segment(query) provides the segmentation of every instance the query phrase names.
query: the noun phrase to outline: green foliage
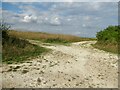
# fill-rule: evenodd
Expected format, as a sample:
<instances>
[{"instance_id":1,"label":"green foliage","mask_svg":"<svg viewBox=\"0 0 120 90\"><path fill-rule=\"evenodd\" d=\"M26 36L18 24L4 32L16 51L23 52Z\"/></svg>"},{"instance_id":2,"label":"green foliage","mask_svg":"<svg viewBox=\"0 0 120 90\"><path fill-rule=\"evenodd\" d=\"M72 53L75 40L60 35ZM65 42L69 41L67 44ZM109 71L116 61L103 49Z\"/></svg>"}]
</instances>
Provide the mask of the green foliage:
<instances>
[{"instance_id":1,"label":"green foliage","mask_svg":"<svg viewBox=\"0 0 120 90\"><path fill-rule=\"evenodd\" d=\"M109 44L110 43L116 44L118 42L118 38L120 27L118 26L110 26L108 27L102 31L98 32L96 36L99 43Z\"/></svg>"},{"instance_id":2,"label":"green foliage","mask_svg":"<svg viewBox=\"0 0 120 90\"><path fill-rule=\"evenodd\" d=\"M11 26L4 22L0 22L0 30L2 30L2 40L4 44L4 41L8 39L9 37L7 32L10 28Z\"/></svg>"},{"instance_id":3,"label":"green foliage","mask_svg":"<svg viewBox=\"0 0 120 90\"><path fill-rule=\"evenodd\" d=\"M39 55L42 55L40 54L47 51L47 49L45 49L45 48L30 44L27 45L27 46L23 48L19 47L18 47L15 45L9 45L11 46L6 45L3 49L3 55L2 53L3 57L2 55L3 59L2 61L5 63L11 64L14 63L20 63L26 61L24 60L28 60L28 58L33 58Z\"/></svg>"},{"instance_id":4,"label":"green foliage","mask_svg":"<svg viewBox=\"0 0 120 90\"><path fill-rule=\"evenodd\" d=\"M9 30L11 26L4 22L0 22L0 30Z\"/></svg>"},{"instance_id":5,"label":"green foliage","mask_svg":"<svg viewBox=\"0 0 120 90\"><path fill-rule=\"evenodd\" d=\"M27 41L26 40L17 38L12 36L12 37L8 35L8 39L3 38L4 40L2 43L2 59L3 59L2 61L9 64L17 62L24 62L22 61L28 60L28 58L37 56L41 54L42 53L47 51L48 50L44 48L30 43Z\"/></svg>"},{"instance_id":6,"label":"green foliage","mask_svg":"<svg viewBox=\"0 0 120 90\"><path fill-rule=\"evenodd\" d=\"M50 43L56 43L61 44L59 43L63 44L68 43L68 41L58 38L50 38L48 39L47 39L43 42Z\"/></svg>"},{"instance_id":7,"label":"green foliage","mask_svg":"<svg viewBox=\"0 0 120 90\"><path fill-rule=\"evenodd\" d=\"M118 43L120 43L120 39L119 41L120 35L120 26L110 26L105 29L97 33L96 38L97 36L97 43L94 45L93 46L102 50L103 50L114 53L118 53Z\"/></svg>"}]
</instances>

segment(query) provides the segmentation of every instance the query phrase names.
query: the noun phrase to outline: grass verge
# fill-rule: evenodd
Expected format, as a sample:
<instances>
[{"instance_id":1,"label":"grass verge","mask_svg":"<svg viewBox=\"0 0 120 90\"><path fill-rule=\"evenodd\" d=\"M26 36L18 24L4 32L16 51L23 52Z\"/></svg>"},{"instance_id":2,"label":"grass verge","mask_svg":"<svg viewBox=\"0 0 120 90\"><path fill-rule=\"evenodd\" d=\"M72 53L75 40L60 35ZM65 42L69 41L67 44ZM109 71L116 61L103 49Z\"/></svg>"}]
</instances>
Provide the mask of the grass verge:
<instances>
[{"instance_id":1,"label":"grass verge","mask_svg":"<svg viewBox=\"0 0 120 90\"><path fill-rule=\"evenodd\" d=\"M116 54L118 54L118 44L113 44L111 43L107 44L99 43L95 43L97 44L93 44L92 46L101 50L102 50Z\"/></svg>"},{"instance_id":2,"label":"grass verge","mask_svg":"<svg viewBox=\"0 0 120 90\"><path fill-rule=\"evenodd\" d=\"M5 35L5 37L3 34L2 40L3 38L2 47L2 62L5 63L9 64L16 63L20 63L26 61L24 60L28 60L28 58L33 58L37 56L42 54L43 53L47 52L48 50L48 49L32 44L27 41L26 40L15 37L9 35Z\"/></svg>"}]
</instances>

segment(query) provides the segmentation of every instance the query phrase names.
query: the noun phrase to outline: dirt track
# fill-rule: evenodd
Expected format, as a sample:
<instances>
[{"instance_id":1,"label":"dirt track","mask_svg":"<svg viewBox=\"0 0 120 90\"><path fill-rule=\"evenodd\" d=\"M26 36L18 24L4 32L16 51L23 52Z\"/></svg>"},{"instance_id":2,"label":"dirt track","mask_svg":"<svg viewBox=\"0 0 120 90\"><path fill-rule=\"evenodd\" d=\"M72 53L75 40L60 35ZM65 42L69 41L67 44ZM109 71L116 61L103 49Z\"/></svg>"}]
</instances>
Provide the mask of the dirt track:
<instances>
[{"instance_id":1,"label":"dirt track","mask_svg":"<svg viewBox=\"0 0 120 90\"><path fill-rule=\"evenodd\" d=\"M31 88L29 87L38 88L48 88L52 87L63 88L109 88L117 88L118 86L118 59L117 54L113 54L100 50L94 48L90 45L95 43L95 41L82 41L84 42L73 43L69 46L59 45L52 45L42 44L42 46L48 48L52 49L52 51L33 60L28 61L22 64L3 65L3 87L7 87L7 88L11 87L20 88ZM36 44L41 45L38 41L29 41Z\"/></svg>"}]
</instances>

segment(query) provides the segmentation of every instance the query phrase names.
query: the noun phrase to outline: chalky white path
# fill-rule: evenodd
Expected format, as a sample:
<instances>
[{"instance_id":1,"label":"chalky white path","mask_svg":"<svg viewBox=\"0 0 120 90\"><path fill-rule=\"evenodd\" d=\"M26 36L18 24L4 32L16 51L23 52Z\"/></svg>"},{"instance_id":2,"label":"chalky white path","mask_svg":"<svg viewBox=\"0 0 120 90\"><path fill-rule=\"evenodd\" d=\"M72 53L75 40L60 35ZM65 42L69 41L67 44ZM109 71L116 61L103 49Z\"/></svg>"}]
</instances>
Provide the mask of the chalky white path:
<instances>
[{"instance_id":1,"label":"chalky white path","mask_svg":"<svg viewBox=\"0 0 120 90\"><path fill-rule=\"evenodd\" d=\"M3 87L7 87L7 88L11 87L20 88L32 88L30 87L37 88L85 88L117 88L118 86L118 59L117 54L113 54L100 50L96 49L91 46L91 44L93 44L97 41L85 41L74 43L73 42L70 46L58 45L48 44L50 45L39 43L41 42L37 41L30 40L30 42L44 47L52 49L52 51L48 53L36 58L37 59L30 60L26 62L21 64L3 65ZM10 68L14 69L13 70L12 72ZM15 68L18 67L17 69Z\"/></svg>"}]
</instances>

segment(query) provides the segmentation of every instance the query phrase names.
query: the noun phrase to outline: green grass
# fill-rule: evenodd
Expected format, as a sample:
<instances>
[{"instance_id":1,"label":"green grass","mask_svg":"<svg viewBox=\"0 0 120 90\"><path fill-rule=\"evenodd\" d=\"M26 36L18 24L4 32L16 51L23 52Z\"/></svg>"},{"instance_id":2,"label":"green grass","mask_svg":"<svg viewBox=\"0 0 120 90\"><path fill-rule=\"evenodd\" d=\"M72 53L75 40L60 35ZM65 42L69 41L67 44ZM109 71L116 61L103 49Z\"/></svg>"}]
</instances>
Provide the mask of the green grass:
<instances>
[{"instance_id":1,"label":"green grass","mask_svg":"<svg viewBox=\"0 0 120 90\"><path fill-rule=\"evenodd\" d=\"M37 56L43 54L41 53L48 51L46 49L42 47L36 46L32 45L34 46L29 46L29 50L28 48L25 49L17 48L17 46L15 50L15 46L9 46L9 50L8 48L6 52L5 50L6 50L4 47L3 54L3 60L2 61L9 64L16 63L20 63L24 62L24 61L29 59L30 58L31 59ZM33 50L30 49L31 47L32 49Z\"/></svg>"},{"instance_id":2,"label":"green grass","mask_svg":"<svg viewBox=\"0 0 120 90\"><path fill-rule=\"evenodd\" d=\"M42 42L48 43L59 44L65 45L69 45L70 43L71 42L58 38L52 38L54 39L50 38L51 39L47 39Z\"/></svg>"},{"instance_id":3,"label":"green grass","mask_svg":"<svg viewBox=\"0 0 120 90\"><path fill-rule=\"evenodd\" d=\"M6 35L4 36L3 34L2 40L3 38L2 47L2 62L5 63L10 64L15 63L19 63L23 62L32 58L35 58L37 56L41 55L41 54L49 51L49 50L39 46L32 44L27 41L26 40L15 37L14 36Z\"/></svg>"}]
</instances>

